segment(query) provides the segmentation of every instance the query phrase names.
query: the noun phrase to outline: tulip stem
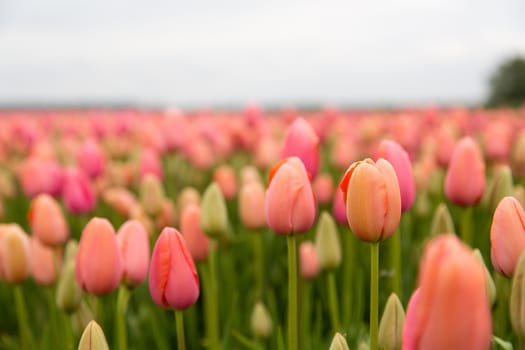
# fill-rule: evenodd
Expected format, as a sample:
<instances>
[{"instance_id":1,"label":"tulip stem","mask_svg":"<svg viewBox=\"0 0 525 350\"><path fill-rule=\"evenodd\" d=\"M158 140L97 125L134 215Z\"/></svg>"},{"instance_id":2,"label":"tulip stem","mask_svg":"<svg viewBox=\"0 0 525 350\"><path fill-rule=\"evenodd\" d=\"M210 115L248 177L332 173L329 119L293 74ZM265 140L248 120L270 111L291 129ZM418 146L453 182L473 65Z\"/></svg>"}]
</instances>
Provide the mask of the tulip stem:
<instances>
[{"instance_id":1,"label":"tulip stem","mask_svg":"<svg viewBox=\"0 0 525 350\"><path fill-rule=\"evenodd\" d=\"M119 288L117 300L117 315L116 315L118 342L118 350L127 350L127 340L126 317L126 312L128 303L130 296L130 292L126 286L121 285Z\"/></svg>"},{"instance_id":2,"label":"tulip stem","mask_svg":"<svg viewBox=\"0 0 525 350\"><path fill-rule=\"evenodd\" d=\"M208 277L205 286L205 305L206 319L208 327L208 335L209 349L214 350L220 349L219 330L218 313L217 306L218 308L216 282L216 240L210 240L210 245L208 261Z\"/></svg>"},{"instance_id":3,"label":"tulip stem","mask_svg":"<svg viewBox=\"0 0 525 350\"><path fill-rule=\"evenodd\" d=\"M400 299L402 298L401 287L401 231L399 227L392 237L391 248L391 267L393 270L392 286L392 290Z\"/></svg>"},{"instance_id":4,"label":"tulip stem","mask_svg":"<svg viewBox=\"0 0 525 350\"><path fill-rule=\"evenodd\" d=\"M264 269L263 271L264 266L263 251L262 232L254 232L254 237L253 241L254 245L255 269L256 281L256 299L260 299L262 296L263 287L264 279Z\"/></svg>"},{"instance_id":5,"label":"tulip stem","mask_svg":"<svg viewBox=\"0 0 525 350\"><path fill-rule=\"evenodd\" d=\"M333 329L334 334L340 330L340 323L339 312L337 292L335 276L335 272L333 271L329 271L327 276L328 290L329 294L328 295L330 308L330 312Z\"/></svg>"},{"instance_id":6,"label":"tulip stem","mask_svg":"<svg viewBox=\"0 0 525 350\"><path fill-rule=\"evenodd\" d=\"M378 289L379 257L379 243L378 242L374 243L371 243L371 256L370 265L371 269L370 292L370 350L377 350L378 343Z\"/></svg>"},{"instance_id":7,"label":"tulip stem","mask_svg":"<svg viewBox=\"0 0 525 350\"><path fill-rule=\"evenodd\" d=\"M296 237L293 233L287 236L288 255L288 280L289 284L288 295L288 350L298 350L298 331L297 327L298 315L298 308L297 301L298 303L297 286L297 246Z\"/></svg>"},{"instance_id":8,"label":"tulip stem","mask_svg":"<svg viewBox=\"0 0 525 350\"><path fill-rule=\"evenodd\" d=\"M26 308L23 294L23 290L21 285L15 285L14 290L15 306L18 320L18 324L20 340L21 350L28 350L32 348L31 343L32 345L31 334L27 317Z\"/></svg>"},{"instance_id":9,"label":"tulip stem","mask_svg":"<svg viewBox=\"0 0 525 350\"><path fill-rule=\"evenodd\" d=\"M471 206L464 208L462 212L461 231L461 237L464 243L468 245L472 245L472 209L474 209Z\"/></svg>"},{"instance_id":10,"label":"tulip stem","mask_svg":"<svg viewBox=\"0 0 525 350\"><path fill-rule=\"evenodd\" d=\"M178 350L185 350L186 347L185 344L184 328L183 311L181 310L175 310L176 328Z\"/></svg>"}]
</instances>

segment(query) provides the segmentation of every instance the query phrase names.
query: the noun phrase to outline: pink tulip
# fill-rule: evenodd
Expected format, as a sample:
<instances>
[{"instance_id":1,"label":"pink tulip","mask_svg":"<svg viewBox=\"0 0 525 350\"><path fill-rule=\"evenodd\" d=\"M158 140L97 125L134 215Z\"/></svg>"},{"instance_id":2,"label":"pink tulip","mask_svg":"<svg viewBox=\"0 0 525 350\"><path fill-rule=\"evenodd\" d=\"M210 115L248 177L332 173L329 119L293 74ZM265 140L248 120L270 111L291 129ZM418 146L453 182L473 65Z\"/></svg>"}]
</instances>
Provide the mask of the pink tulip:
<instances>
[{"instance_id":1,"label":"pink tulip","mask_svg":"<svg viewBox=\"0 0 525 350\"><path fill-rule=\"evenodd\" d=\"M312 242L308 241L305 241L300 244L299 251L300 272L302 277L305 279L312 279L318 276L320 270L320 266L316 248Z\"/></svg>"},{"instance_id":2,"label":"pink tulip","mask_svg":"<svg viewBox=\"0 0 525 350\"><path fill-rule=\"evenodd\" d=\"M64 183L62 193L62 198L67 209L71 212L76 214L87 213L94 209L96 202L96 198L94 189L88 178L81 170L72 168L65 171L64 178Z\"/></svg>"},{"instance_id":3,"label":"pink tulip","mask_svg":"<svg viewBox=\"0 0 525 350\"><path fill-rule=\"evenodd\" d=\"M177 218L176 214L175 205L170 199L165 199L162 203L159 211L156 216L155 221L155 225L158 229L162 229L167 226L174 226Z\"/></svg>"},{"instance_id":4,"label":"pink tulip","mask_svg":"<svg viewBox=\"0 0 525 350\"><path fill-rule=\"evenodd\" d=\"M346 172L341 182L340 187L343 192L343 199L345 199L347 219L353 233L360 239L369 242L377 242L389 238L396 230L400 220L401 210L401 201L399 185L395 171L391 164L386 160L381 158L375 163L370 159L353 163Z\"/></svg>"},{"instance_id":5,"label":"pink tulip","mask_svg":"<svg viewBox=\"0 0 525 350\"><path fill-rule=\"evenodd\" d=\"M406 321L408 330L403 334L407 337L403 340L404 350L417 350L421 349L430 350L446 349L455 350L476 350L489 349L492 333L490 308L486 288L486 279L483 265L477 260L470 249L465 245L453 234L444 234L433 239L426 247L421 263L419 275L419 285L420 291L410 313Z\"/></svg>"},{"instance_id":6,"label":"pink tulip","mask_svg":"<svg viewBox=\"0 0 525 350\"><path fill-rule=\"evenodd\" d=\"M82 144L77 152L77 162L79 167L91 178L95 178L103 174L105 167L105 156L102 149L96 141L92 139L86 141Z\"/></svg>"},{"instance_id":7,"label":"pink tulip","mask_svg":"<svg viewBox=\"0 0 525 350\"><path fill-rule=\"evenodd\" d=\"M112 209L121 215L127 217L130 215L131 211L134 207L138 205L138 202L135 196L132 192L125 188L120 188L116 187L114 188L109 188L104 190L102 194L103 201Z\"/></svg>"},{"instance_id":8,"label":"pink tulip","mask_svg":"<svg viewBox=\"0 0 525 350\"><path fill-rule=\"evenodd\" d=\"M493 266L497 272L507 277L512 277L517 263L520 256L525 250L525 212L521 205L515 197L504 197L499 203L494 213L490 234L491 246L491 258Z\"/></svg>"},{"instance_id":9,"label":"pink tulip","mask_svg":"<svg viewBox=\"0 0 525 350\"><path fill-rule=\"evenodd\" d=\"M182 310L188 308L196 302L199 296L199 281L196 269L183 237L178 231L167 226L161 233L155 245L152 255L149 277L149 288L153 301L159 306L165 308L174 308L178 310Z\"/></svg>"},{"instance_id":10,"label":"pink tulip","mask_svg":"<svg viewBox=\"0 0 525 350\"><path fill-rule=\"evenodd\" d=\"M117 241L120 253L122 264L122 282L129 287L134 287L140 285L145 279L147 275L149 262L149 237L147 232L143 225L138 220L128 220L120 227L117 233Z\"/></svg>"},{"instance_id":11,"label":"pink tulip","mask_svg":"<svg viewBox=\"0 0 525 350\"><path fill-rule=\"evenodd\" d=\"M239 195L239 214L241 221L246 228L253 229L258 229L266 227L265 206L265 192L263 187L259 182L255 181L242 186Z\"/></svg>"},{"instance_id":12,"label":"pink tulip","mask_svg":"<svg viewBox=\"0 0 525 350\"><path fill-rule=\"evenodd\" d=\"M237 182L235 172L233 168L226 165L222 165L215 169L213 176L213 180L218 184L226 200L230 200L234 198L236 194L237 190Z\"/></svg>"},{"instance_id":13,"label":"pink tulip","mask_svg":"<svg viewBox=\"0 0 525 350\"><path fill-rule=\"evenodd\" d=\"M335 190L336 192L333 199L332 210L333 216L336 221L339 225L347 225L348 223L346 213L346 208L344 200L344 195L342 190L339 187Z\"/></svg>"},{"instance_id":14,"label":"pink tulip","mask_svg":"<svg viewBox=\"0 0 525 350\"><path fill-rule=\"evenodd\" d=\"M140 156L139 169L140 180L141 179L148 174L152 174L162 181L163 177L163 171L161 161L159 157L158 153L151 149L145 148Z\"/></svg>"},{"instance_id":15,"label":"pink tulip","mask_svg":"<svg viewBox=\"0 0 525 350\"><path fill-rule=\"evenodd\" d=\"M199 206L195 204L189 204L183 208L180 220L180 229L186 241L186 245L194 260L198 262L206 260L209 254L209 237L201 230L200 223L201 210Z\"/></svg>"},{"instance_id":16,"label":"pink tulip","mask_svg":"<svg viewBox=\"0 0 525 350\"><path fill-rule=\"evenodd\" d=\"M315 220L316 212L316 202L308 175L302 161L296 157L291 157L281 161L272 168L266 195L266 202L265 209L268 226L276 233L285 235L305 232L312 226Z\"/></svg>"},{"instance_id":17,"label":"pink tulip","mask_svg":"<svg viewBox=\"0 0 525 350\"><path fill-rule=\"evenodd\" d=\"M333 178L328 174L321 174L314 179L313 188L317 199L320 204L326 204L331 201L334 190Z\"/></svg>"},{"instance_id":18,"label":"pink tulip","mask_svg":"<svg viewBox=\"0 0 525 350\"><path fill-rule=\"evenodd\" d=\"M412 165L407 152L397 142L390 140L383 140L376 151L374 158L376 159L383 158L390 162L396 173L399 185L401 197L401 208L402 212L409 210L412 206L415 200L416 191L415 190L415 183L412 171Z\"/></svg>"},{"instance_id":19,"label":"pink tulip","mask_svg":"<svg viewBox=\"0 0 525 350\"><path fill-rule=\"evenodd\" d=\"M301 159L308 173L313 177L314 179L318 172L320 163L319 144L319 138L309 123L302 118L297 118L287 129L282 154L282 158L285 158L295 156Z\"/></svg>"},{"instance_id":20,"label":"pink tulip","mask_svg":"<svg viewBox=\"0 0 525 350\"><path fill-rule=\"evenodd\" d=\"M88 223L83 230L79 244L75 268L75 276L78 283L83 290L97 295L109 293L117 288L121 279L122 273L122 261L119 250L115 232L110 222L106 219L94 217Z\"/></svg>"},{"instance_id":21,"label":"pink tulip","mask_svg":"<svg viewBox=\"0 0 525 350\"><path fill-rule=\"evenodd\" d=\"M405 350L416 349L415 340L415 330L417 327L416 320L416 316L419 304L419 300L420 290L421 289L417 288L412 295L409 301L407 308L405 320L403 328L402 345L402 349Z\"/></svg>"},{"instance_id":22,"label":"pink tulip","mask_svg":"<svg viewBox=\"0 0 525 350\"><path fill-rule=\"evenodd\" d=\"M33 263L32 266L32 275L35 281L41 285L50 285L55 281L60 272L61 266L61 256L54 251L54 248L47 246L40 242L36 237L32 237L30 245L30 250Z\"/></svg>"},{"instance_id":23,"label":"pink tulip","mask_svg":"<svg viewBox=\"0 0 525 350\"><path fill-rule=\"evenodd\" d=\"M485 165L482 152L477 143L471 137L464 137L457 145L452 155L445 180L445 194L450 201L456 204L464 206L469 206L477 204L480 200L485 189Z\"/></svg>"},{"instance_id":24,"label":"pink tulip","mask_svg":"<svg viewBox=\"0 0 525 350\"><path fill-rule=\"evenodd\" d=\"M59 165L54 160L43 160L36 158L29 158L23 162L18 171L18 177L24 194L28 197L33 197L39 194L46 193L50 195L55 196L60 193L62 184L62 171Z\"/></svg>"},{"instance_id":25,"label":"pink tulip","mask_svg":"<svg viewBox=\"0 0 525 350\"><path fill-rule=\"evenodd\" d=\"M52 246L64 244L69 237L69 232L66 220L60 207L56 200L52 197L46 194L40 194L32 200L28 215L29 222L32 234L37 237L41 243Z\"/></svg>"},{"instance_id":26,"label":"pink tulip","mask_svg":"<svg viewBox=\"0 0 525 350\"><path fill-rule=\"evenodd\" d=\"M29 244L29 238L19 225L15 224L0 224L0 277L10 283L21 283L31 274L31 258Z\"/></svg>"}]
</instances>

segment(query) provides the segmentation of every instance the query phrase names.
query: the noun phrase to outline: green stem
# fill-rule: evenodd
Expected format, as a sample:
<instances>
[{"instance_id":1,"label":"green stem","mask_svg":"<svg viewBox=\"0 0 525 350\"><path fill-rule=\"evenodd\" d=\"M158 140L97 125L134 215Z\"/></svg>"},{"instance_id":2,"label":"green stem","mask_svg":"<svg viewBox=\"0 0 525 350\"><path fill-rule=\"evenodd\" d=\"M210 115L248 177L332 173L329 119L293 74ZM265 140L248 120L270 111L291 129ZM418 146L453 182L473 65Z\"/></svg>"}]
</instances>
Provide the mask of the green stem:
<instances>
[{"instance_id":1,"label":"green stem","mask_svg":"<svg viewBox=\"0 0 525 350\"><path fill-rule=\"evenodd\" d=\"M26 308L23 294L23 290L21 285L15 285L14 290L15 306L18 319L18 327L20 339L21 347L22 350L28 350L32 348L32 338L30 329L27 317Z\"/></svg>"},{"instance_id":2,"label":"green stem","mask_svg":"<svg viewBox=\"0 0 525 350\"><path fill-rule=\"evenodd\" d=\"M220 349L219 331L218 312L217 292L216 268L217 268L216 243L213 239L210 242L210 251L208 259L208 268L209 268L206 282L207 287L205 291L206 294L205 303L206 320L208 325L208 335L209 349L214 350Z\"/></svg>"},{"instance_id":3,"label":"green stem","mask_svg":"<svg viewBox=\"0 0 525 350\"><path fill-rule=\"evenodd\" d=\"M301 315L299 320L301 324L301 335L302 333L301 342L301 348L311 348L311 307L312 303L311 296L312 282L309 280L303 280L301 291L302 295L301 299L302 303L301 311Z\"/></svg>"},{"instance_id":4,"label":"green stem","mask_svg":"<svg viewBox=\"0 0 525 350\"><path fill-rule=\"evenodd\" d=\"M117 325L118 348L120 350L127 350L127 339L126 316L126 312L128 303L130 296L130 292L126 286L120 285L117 298L117 312L116 319Z\"/></svg>"},{"instance_id":5,"label":"green stem","mask_svg":"<svg viewBox=\"0 0 525 350\"><path fill-rule=\"evenodd\" d=\"M185 350L186 348L185 343L184 328L183 311L181 310L175 310L176 328L178 350Z\"/></svg>"},{"instance_id":6,"label":"green stem","mask_svg":"<svg viewBox=\"0 0 525 350\"><path fill-rule=\"evenodd\" d=\"M468 245L472 245L472 210L473 208L469 206L469 207L464 208L462 211L461 232L461 237L464 243Z\"/></svg>"},{"instance_id":7,"label":"green stem","mask_svg":"<svg viewBox=\"0 0 525 350\"><path fill-rule=\"evenodd\" d=\"M264 265L262 237L262 232L253 232L254 237L253 241L254 245L255 269L256 281L255 285L256 287L256 299L260 299L262 296L264 280Z\"/></svg>"},{"instance_id":8,"label":"green stem","mask_svg":"<svg viewBox=\"0 0 525 350\"><path fill-rule=\"evenodd\" d=\"M329 271L327 276L328 290L329 294L328 295L329 299L330 313L333 329L334 334L342 329L340 327L339 309L338 304L338 300L335 276L335 271Z\"/></svg>"},{"instance_id":9,"label":"green stem","mask_svg":"<svg viewBox=\"0 0 525 350\"><path fill-rule=\"evenodd\" d=\"M48 287L50 288L45 291L47 296L49 317L49 325L50 335L51 335L49 339L51 347L57 343L57 318L55 302L54 293L53 287Z\"/></svg>"},{"instance_id":10,"label":"green stem","mask_svg":"<svg viewBox=\"0 0 525 350\"><path fill-rule=\"evenodd\" d=\"M298 313L297 300L297 246L296 237L293 233L287 236L288 254L288 279L289 283L288 296L288 350L297 350L298 346L297 311Z\"/></svg>"},{"instance_id":11,"label":"green stem","mask_svg":"<svg viewBox=\"0 0 525 350\"><path fill-rule=\"evenodd\" d=\"M73 349L74 345L73 332L72 328L70 315L69 315L65 313L61 313L62 333L61 333L63 337L65 346L66 347L64 348L68 350Z\"/></svg>"},{"instance_id":12,"label":"green stem","mask_svg":"<svg viewBox=\"0 0 525 350\"><path fill-rule=\"evenodd\" d=\"M393 271L392 286L392 291L402 300L401 287L401 231L399 227L392 237L390 257L391 261L391 267Z\"/></svg>"},{"instance_id":13,"label":"green stem","mask_svg":"<svg viewBox=\"0 0 525 350\"><path fill-rule=\"evenodd\" d=\"M370 290L370 350L377 350L378 334L378 288L379 256L379 243L377 242L375 243L371 243L370 265L371 269Z\"/></svg>"}]
</instances>

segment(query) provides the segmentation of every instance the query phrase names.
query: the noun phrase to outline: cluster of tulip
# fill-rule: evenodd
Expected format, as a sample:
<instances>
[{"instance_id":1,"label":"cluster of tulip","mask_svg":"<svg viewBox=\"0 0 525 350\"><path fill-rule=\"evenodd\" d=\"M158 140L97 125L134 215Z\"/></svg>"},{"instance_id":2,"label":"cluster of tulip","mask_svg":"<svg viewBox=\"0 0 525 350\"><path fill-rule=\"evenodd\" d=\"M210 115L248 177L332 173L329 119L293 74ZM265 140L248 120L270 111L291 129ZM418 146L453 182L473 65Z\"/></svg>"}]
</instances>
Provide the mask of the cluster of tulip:
<instances>
[{"instance_id":1,"label":"cluster of tulip","mask_svg":"<svg viewBox=\"0 0 525 350\"><path fill-rule=\"evenodd\" d=\"M270 113L252 104L240 112L206 111L201 112L116 110L0 111L0 302L3 306L0 321L0 349L121 349L212 349L383 349L387 350L525 348L525 132L525 110L416 109L412 110L353 112L328 108L318 111L281 110Z\"/></svg>"}]
</instances>

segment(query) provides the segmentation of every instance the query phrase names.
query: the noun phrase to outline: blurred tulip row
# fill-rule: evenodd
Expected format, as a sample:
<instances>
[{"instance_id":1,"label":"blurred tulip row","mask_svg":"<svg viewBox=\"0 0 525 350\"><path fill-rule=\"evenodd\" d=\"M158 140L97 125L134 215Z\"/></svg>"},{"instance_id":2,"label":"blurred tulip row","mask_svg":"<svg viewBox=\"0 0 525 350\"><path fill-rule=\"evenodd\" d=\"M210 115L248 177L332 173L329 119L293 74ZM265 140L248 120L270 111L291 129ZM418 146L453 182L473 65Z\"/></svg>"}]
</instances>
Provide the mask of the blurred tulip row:
<instances>
[{"instance_id":1,"label":"blurred tulip row","mask_svg":"<svg viewBox=\"0 0 525 350\"><path fill-rule=\"evenodd\" d=\"M312 111L284 110L266 111L254 104L239 111L117 110L0 111L0 333L0 349L290 349L384 349L388 350L451 349L525 349L525 148L525 109L412 109L389 111L347 111L330 108Z\"/></svg>"}]
</instances>

